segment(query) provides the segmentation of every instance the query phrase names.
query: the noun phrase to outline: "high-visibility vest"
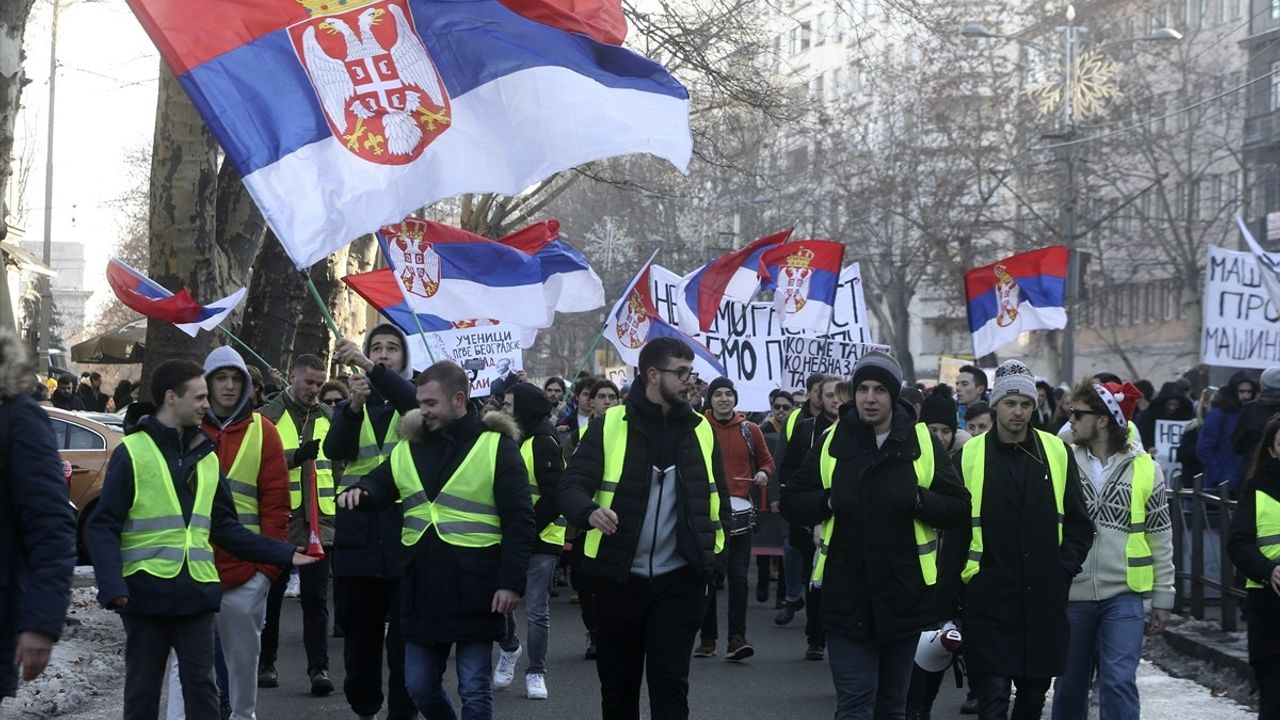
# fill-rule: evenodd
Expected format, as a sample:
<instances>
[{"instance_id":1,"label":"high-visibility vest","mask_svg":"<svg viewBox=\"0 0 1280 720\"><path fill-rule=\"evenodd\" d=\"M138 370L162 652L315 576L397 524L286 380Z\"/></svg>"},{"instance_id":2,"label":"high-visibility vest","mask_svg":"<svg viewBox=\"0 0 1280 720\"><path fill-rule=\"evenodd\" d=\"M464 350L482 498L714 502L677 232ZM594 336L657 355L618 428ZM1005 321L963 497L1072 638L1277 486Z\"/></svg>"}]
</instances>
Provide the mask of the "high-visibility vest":
<instances>
[{"instance_id":1,"label":"high-visibility vest","mask_svg":"<svg viewBox=\"0 0 1280 720\"><path fill-rule=\"evenodd\" d=\"M258 497L258 480L262 459L263 417L258 413L254 412L231 467L226 474L226 482L231 492L240 522L250 531L261 534Z\"/></svg>"},{"instance_id":2,"label":"high-visibility vest","mask_svg":"<svg viewBox=\"0 0 1280 720\"><path fill-rule=\"evenodd\" d=\"M360 481L384 462L391 454L385 439L393 436L400 421L400 415L398 411L393 412L384 437L381 443L377 437L369 414L366 410L363 415L359 433L357 454L356 459L345 466L340 484L340 492Z\"/></svg>"},{"instance_id":3,"label":"high-visibility vest","mask_svg":"<svg viewBox=\"0 0 1280 720\"><path fill-rule=\"evenodd\" d=\"M322 442L315 462L318 507L320 514L331 516L336 512L334 483L332 462L324 455ZM301 442L300 432L287 409L282 414L277 426L286 455L300 446ZM291 509L296 510L302 506L302 466L289 470ZM329 420L322 414L318 414L312 426L312 439L323 440L329 430Z\"/></svg>"},{"instance_id":4,"label":"high-visibility vest","mask_svg":"<svg viewBox=\"0 0 1280 720\"><path fill-rule=\"evenodd\" d=\"M1280 560L1280 503L1270 495L1260 490L1254 490L1255 504L1256 544L1261 553L1270 560ZM1268 585L1249 579L1246 583L1246 588L1264 588Z\"/></svg>"},{"instance_id":5,"label":"high-visibility vest","mask_svg":"<svg viewBox=\"0 0 1280 720\"><path fill-rule=\"evenodd\" d=\"M594 497L595 504L603 508L610 508L621 479L628 442L628 426L626 420L626 405L618 405L607 410L602 420L602 448L605 456L602 482ZM698 415L694 432L704 460L709 488L709 516L715 533L714 552L718 554L724 549L725 536L720 521L720 500L713 473L712 460L715 443L714 433L705 416ZM596 558L603 534L600 530L591 527L585 535L584 557Z\"/></svg>"},{"instance_id":6,"label":"high-visibility vest","mask_svg":"<svg viewBox=\"0 0 1280 720\"><path fill-rule=\"evenodd\" d=\"M587 424L582 424L578 427L577 434L577 440L580 442L585 435L589 427L589 420Z\"/></svg>"},{"instance_id":7,"label":"high-visibility vest","mask_svg":"<svg viewBox=\"0 0 1280 720\"><path fill-rule=\"evenodd\" d=\"M923 580L926 587L936 584L938 542L936 529L917 519L913 519L913 532ZM912 461L918 487L926 489L931 488L935 467L933 440L927 425L918 422L914 427L921 454ZM836 520L834 515L822 523L822 531L812 577L812 587L821 588L827 557ZM820 473L824 489L830 491L837 459L829 452L834 436L834 422L822 446L820 458Z\"/></svg>"},{"instance_id":8,"label":"high-visibility vest","mask_svg":"<svg viewBox=\"0 0 1280 720\"><path fill-rule=\"evenodd\" d=\"M141 571L162 579L176 578L185 564L193 581L205 583L218 583L219 577L210 540L211 512L220 473L216 454L211 452L201 459L194 468L195 496L189 523L185 520L167 461L153 439L145 431L126 435L122 442L128 452L133 470L134 496L121 532L122 575L126 577Z\"/></svg>"},{"instance_id":9,"label":"high-visibility vest","mask_svg":"<svg viewBox=\"0 0 1280 720\"><path fill-rule=\"evenodd\" d=\"M789 415L785 423L784 434L786 441L790 441L796 426L799 422L802 416L801 408L795 408Z\"/></svg>"},{"instance_id":10,"label":"high-visibility vest","mask_svg":"<svg viewBox=\"0 0 1280 720\"><path fill-rule=\"evenodd\" d=\"M965 483L971 497L971 539L967 560L960 576L966 584L979 572L983 552L982 506L985 471L986 449L988 442L995 442L985 437L981 437L963 445L961 463ZM1047 472L1054 488L1056 510L1058 543L1062 543L1064 516L1064 498L1068 465L1067 450L1063 442L1054 435L1038 430L1034 430L1044 448Z\"/></svg>"},{"instance_id":11,"label":"high-visibility vest","mask_svg":"<svg viewBox=\"0 0 1280 720\"><path fill-rule=\"evenodd\" d=\"M1126 543L1126 577L1128 586L1136 593L1149 593L1154 588L1154 559L1146 535L1147 523L1146 506L1154 490L1155 472L1155 460L1145 453L1136 455L1132 465L1131 486L1131 506L1129 532Z\"/></svg>"},{"instance_id":12,"label":"high-visibility vest","mask_svg":"<svg viewBox=\"0 0 1280 720\"><path fill-rule=\"evenodd\" d=\"M532 501L535 505L540 498L540 491L536 478L532 442L532 437L523 442L521 448L521 454L527 471ZM563 516L559 516L540 531L538 537L546 543L557 546L563 546L566 538L567 521Z\"/></svg>"},{"instance_id":13,"label":"high-visibility vest","mask_svg":"<svg viewBox=\"0 0 1280 720\"><path fill-rule=\"evenodd\" d=\"M401 541L404 546L414 546L429 528L434 526L437 535L445 542L458 547L479 548L497 545L502 540L501 522L494 497L493 485L500 434L493 431L483 431L467 454L432 502L428 499L412 456L410 441L400 440L391 453L392 472L401 499L404 514Z\"/></svg>"}]
</instances>

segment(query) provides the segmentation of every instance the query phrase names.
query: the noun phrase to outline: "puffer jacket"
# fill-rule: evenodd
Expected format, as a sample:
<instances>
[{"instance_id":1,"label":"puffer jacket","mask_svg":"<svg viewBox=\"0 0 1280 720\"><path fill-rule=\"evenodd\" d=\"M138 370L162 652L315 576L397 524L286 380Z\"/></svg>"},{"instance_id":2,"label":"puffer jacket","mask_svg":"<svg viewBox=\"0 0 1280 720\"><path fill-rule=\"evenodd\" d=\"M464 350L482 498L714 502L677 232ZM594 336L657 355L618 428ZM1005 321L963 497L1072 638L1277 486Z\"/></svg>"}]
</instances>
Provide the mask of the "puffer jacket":
<instances>
[{"instance_id":1,"label":"puffer jacket","mask_svg":"<svg viewBox=\"0 0 1280 720\"><path fill-rule=\"evenodd\" d=\"M278 426L285 413L289 414L300 434L300 440L304 442L313 438L315 420L322 416L328 419L332 415L329 407L318 403L309 408L302 407L287 388L260 409L262 415ZM289 541L301 548L308 544L309 532L308 523L309 483L303 482L302 487L302 498L299 508L292 510L289 525ZM320 518L320 535L323 546L332 546L334 530L334 516L321 514ZM340 484L341 461L333 461L335 488ZM292 452L285 452L286 463L289 468L294 467Z\"/></svg>"}]
</instances>

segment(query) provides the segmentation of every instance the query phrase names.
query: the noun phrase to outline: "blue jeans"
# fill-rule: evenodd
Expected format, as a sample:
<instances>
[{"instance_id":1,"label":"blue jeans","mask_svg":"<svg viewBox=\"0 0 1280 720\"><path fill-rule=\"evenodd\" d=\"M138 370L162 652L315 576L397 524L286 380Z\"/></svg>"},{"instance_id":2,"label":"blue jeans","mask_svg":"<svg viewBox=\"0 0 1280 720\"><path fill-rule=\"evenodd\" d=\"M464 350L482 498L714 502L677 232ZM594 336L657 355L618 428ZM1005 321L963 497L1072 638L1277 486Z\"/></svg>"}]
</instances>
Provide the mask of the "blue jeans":
<instances>
[{"instance_id":1,"label":"blue jeans","mask_svg":"<svg viewBox=\"0 0 1280 720\"><path fill-rule=\"evenodd\" d=\"M1142 597L1133 593L1127 593L1099 602L1069 602L1068 609L1070 631L1066 670L1055 680L1052 719L1059 720L1087 717L1092 664L1096 651L1100 684L1100 720L1138 720L1140 713L1140 702L1136 682L1136 675L1142 649L1145 624Z\"/></svg>"},{"instance_id":2,"label":"blue jeans","mask_svg":"<svg viewBox=\"0 0 1280 720\"><path fill-rule=\"evenodd\" d=\"M858 640L836 633L827 633L826 638L829 664L837 697L836 720L898 720L904 719L908 692L918 640L916 635L882 644Z\"/></svg>"},{"instance_id":3,"label":"blue jeans","mask_svg":"<svg viewBox=\"0 0 1280 720\"><path fill-rule=\"evenodd\" d=\"M426 720L457 720L457 716L442 684L451 648L456 647L455 665L458 678L458 691L461 699L463 720L490 720L494 717L492 684L492 642L443 643L423 644L405 641L405 684L411 698Z\"/></svg>"},{"instance_id":4,"label":"blue jeans","mask_svg":"<svg viewBox=\"0 0 1280 720\"><path fill-rule=\"evenodd\" d=\"M528 664L527 674L545 674L550 622L549 605L549 597L559 556L541 553L531 555L527 573L525 601L527 626Z\"/></svg>"}]
</instances>

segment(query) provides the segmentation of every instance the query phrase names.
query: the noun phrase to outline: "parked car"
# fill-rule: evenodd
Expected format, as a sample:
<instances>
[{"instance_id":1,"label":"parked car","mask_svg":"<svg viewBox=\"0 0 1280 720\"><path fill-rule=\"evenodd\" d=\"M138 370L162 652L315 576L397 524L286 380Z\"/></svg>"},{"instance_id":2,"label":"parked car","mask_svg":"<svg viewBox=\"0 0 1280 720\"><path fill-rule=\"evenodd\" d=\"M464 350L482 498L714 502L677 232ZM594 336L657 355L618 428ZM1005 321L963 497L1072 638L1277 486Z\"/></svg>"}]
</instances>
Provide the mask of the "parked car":
<instances>
[{"instance_id":1,"label":"parked car","mask_svg":"<svg viewBox=\"0 0 1280 720\"><path fill-rule=\"evenodd\" d=\"M70 465L69 491L71 501L77 510L78 521L77 542L80 564L88 564L89 560L83 540L84 529L88 518L96 507L109 458L124 436L121 427L109 425L94 418L100 414L67 411L44 405L63 460Z\"/></svg>"}]
</instances>

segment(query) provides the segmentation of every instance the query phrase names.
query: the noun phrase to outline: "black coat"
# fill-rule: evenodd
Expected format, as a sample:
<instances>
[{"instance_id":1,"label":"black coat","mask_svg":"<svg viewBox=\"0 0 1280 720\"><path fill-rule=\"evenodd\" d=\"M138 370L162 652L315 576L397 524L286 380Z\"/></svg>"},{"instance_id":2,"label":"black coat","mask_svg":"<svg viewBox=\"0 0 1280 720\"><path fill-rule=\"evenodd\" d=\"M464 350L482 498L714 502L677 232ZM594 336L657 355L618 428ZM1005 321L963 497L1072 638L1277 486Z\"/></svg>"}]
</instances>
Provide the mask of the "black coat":
<instances>
[{"instance_id":1,"label":"black coat","mask_svg":"<svg viewBox=\"0 0 1280 720\"><path fill-rule=\"evenodd\" d=\"M400 540L402 513L397 503L379 513L372 514L338 508L336 512L331 562L333 574L338 577L398 578L402 573L406 555ZM324 455L330 459L350 462L357 459L360 433L366 412L369 417L376 437L382 439L384 452L388 454L398 440L396 428L390 427L391 418L398 411L402 416L417 407L415 387L410 381L378 364L368 375L373 391L359 415L350 411L350 400L341 402L334 411L329 431L324 440Z\"/></svg>"},{"instance_id":2,"label":"black coat","mask_svg":"<svg viewBox=\"0 0 1280 720\"><path fill-rule=\"evenodd\" d=\"M709 580L722 569L714 552L714 532L710 516L710 485L703 456L693 428L706 419L687 405L666 414L646 396L643 387L635 387L624 402L628 429L626 454L622 467L622 473L611 507L618 517L618 531L602 538L596 558L583 558L583 568L586 575L624 583L629 577L649 499L653 467L676 467L680 491L676 496L678 555ZM600 506L593 499L601 484L604 470L603 421L592 422L570 461L561 482L559 497L561 512L572 526L589 529L589 515ZM720 521L722 525L729 519L730 507L718 443L713 452L712 466L715 485L720 498Z\"/></svg>"},{"instance_id":3,"label":"black coat","mask_svg":"<svg viewBox=\"0 0 1280 720\"><path fill-rule=\"evenodd\" d=\"M778 497L782 496L786 484L797 474L811 449L821 441L824 431L833 423L824 415L807 417L803 417L795 426L790 440L785 443L785 449L781 461L775 460L778 465L780 484ZM815 547L813 540L813 524L804 524L789 520L788 536L793 548L802 553L812 553ZM808 407L807 402L800 412L807 413Z\"/></svg>"},{"instance_id":4,"label":"black coat","mask_svg":"<svg viewBox=\"0 0 1280 720\"><path fill-rule=\"evenodd\" d=\"M162 579L141 571L124 578L121 555L121 533L134 499L134 472L127 448L122 444L111 454L98 505L86 528L86 539L93 561L100 602L105 605L124 595L129 602L118 612L133 615L185 616L219 611L222 593L220 584L199 582L192 579L185 563L176 578ZM241 524L228 485L220 481L215 491L211 513L210 541L219 548L249 562L286 566L292 565L294 546L249 531ZM166 461L185 520L189 524L195 497L187 482L200 460L215 450L214 442L197 427L182 431L164 426L151 415L140 420L132 432L146 432L156 443Z\"/></svg>"},{"instance_id":5,"label":"black coat","mask_svg":"<svg viewBox=\"0 0 1280 720\"><path fill-rule=\"evenodd\" d=\"M565 465L557 434L549 419L544 419L533 428L531 432L535 479L538 486L539 497L534 506L534 524L537 531L556 521L560 516L558 497L559 486ZM563 545L548 543L535 536L532 550L534 553L560 555L563 551Z\"/></svg>"},{"instance_id":6,"label":"black coat","mask_svg":"<svg viewBox=\"0 0 1280 720\"><path fill-rule=\"evenodd\" d=\"M821 617L825 631L883 643L917 634L938 621L933 587L924 585L913 529L913 519L938 528L958 527L969 523L968 492L961 483L945 449L930 435L936 464L930 490L919 489L913 463L921 454L912 411L906 405L896 405L888 439L877 448L874 428L861 420L854 405L845 405L830 448L836 460L830 491L824 489L820 472L821 442L809 451L801 467L783 488L781 513L793 524L813 526L835 515L835 524L823 577Z\"/></svg>"},{"instance_id":7,"label":"black coat","mask_svg":"<svg viewBox=\"0 0 1280 720\"><path fill-rule=\"evenodd\" d=\"M1254 461L1266 423L1280 411L1280 391L1265 391L1255 402L1244 404L1231 437L1232 451L1242 456L1246 468Z\"/></svg>"},{"instance_id":8,"label":"black coat","mask_svg":"<svg viewBox=\"0 0 1280 720\"><path fill-rule=\"evenodd\" d=\"M1168 382L1163 385L1146 410L1137 414L1134 421L1145 449L1153 448L1156 444L1155 428L1157 420L1189 421L1195 418L1195 410L1191 400L1187 397L1176 383ZM1171 400L1177 402L1177 407L1172 413L1165 408L1165 402Z\"/></svg>"},{"instance_id":9,"label":"black coat","mask_svg":"<svg viewBox=\"0 0 1280 720\"><path fill-rule=\"evenodd\" d=\"M503 588L523 595L534 530L533 513L526 473L511 419L498 413L490 413L483 419L473 410L439 431L426 430L419 412L411 412L401 420L401 435L410 439L411 454L427 497L433 501L483 432L494 428L504 434L499 441L493 486L494 500L501 521L502 539L498 545L484 548L461 548L445 543L431 527L408 552L411 556L401 583L402 631L405 639L421 644L453 642L496 641L504 635L504 616L490 611L495 592ZM381 512L400 499L389 459L353 486L368 493L357 508L367 512Z\"/></svg>"},{"instance_id":10,"label":"black coat","mask_svg":"<svg viewBox=\"0 0 1280 720\"><path fill-rule=\"evenodd\" d=\"M1093 541L1094 529L1087 510L1074 458L1068 449L1068 467L1063 502L1064 521L1061 546L1058 541L1055 496L1045 467L1028 453L1045 458L1038 434L1020 446L999 442L996 429L965 444L962 454L986 442L986 467L981 511L984 547L980 571L965 585L963 615L966 661L972 674L1011 677L1048 678L1061 674L1065 667L1068 637L1067 604L1071 580L1079 573ZM970 543L970 527L964 526L947 532L942 561L947 572L960 575Z\"/></svg>"},{"instance_id":11,"label":"black coat","mask_svg":"<svg viewBox=\"0 0 1280 720\"><path fill-rule=\"evenodd\" d=\"M33 400L19 393L0 400L0 698L12 695L17 687L16 667L12 664L14 640L21 631L36 631L56 640L60 637L71 594L71 580L76 560L76 523L62 471L63 467L46 414ZM2 355L9 358L9 347Z\"/></svg>"},{"instance_id":12,"label":"black coat","mask_svg":"<svg viewBox=\"0 0 1280 720\"><path fill-rule=\"evenodd\" d=\"M1227 540L1227 551L1233 563L1247 578L1263 584L1263 588L1248 589L1248 648L1250 661L1255 662L1280 655L1280 598L1270 587L1271 574L1280 562L1265 557L1257 546L1256 505L1255 490L1265 493L1280 502L1280 461L1270 457L1242 488Z\"/></svg>"}]
</instances>

